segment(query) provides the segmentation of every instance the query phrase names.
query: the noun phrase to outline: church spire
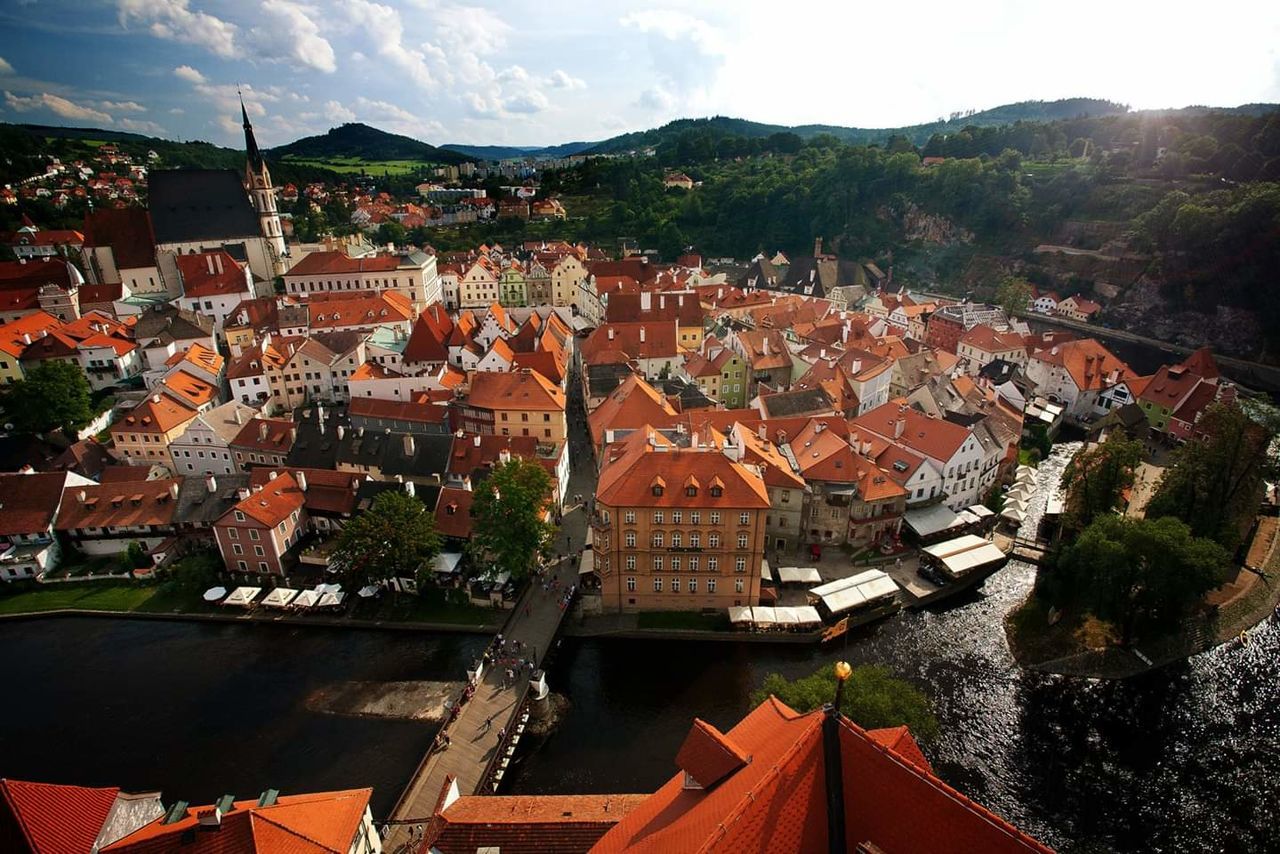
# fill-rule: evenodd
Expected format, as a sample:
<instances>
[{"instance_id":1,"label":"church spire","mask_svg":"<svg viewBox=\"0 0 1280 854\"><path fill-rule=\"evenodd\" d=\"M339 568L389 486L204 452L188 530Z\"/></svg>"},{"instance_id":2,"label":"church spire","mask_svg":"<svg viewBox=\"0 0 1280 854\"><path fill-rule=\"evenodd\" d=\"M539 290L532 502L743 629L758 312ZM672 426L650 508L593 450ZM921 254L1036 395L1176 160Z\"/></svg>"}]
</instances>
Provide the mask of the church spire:
<instances>
[{"instance_id":1,"label":"church spire","mask_svg":"<svg viewBox=\"0 0 1280 854\"><path fill-rule=\"evenodd\" d=\"M263 159L256 142L250 120L244 103L242 94L238 92L242 109L243 127L245 133L246 151L249 165L252 169L260 171L263 166Z\"/></svg>"}]
</instances>

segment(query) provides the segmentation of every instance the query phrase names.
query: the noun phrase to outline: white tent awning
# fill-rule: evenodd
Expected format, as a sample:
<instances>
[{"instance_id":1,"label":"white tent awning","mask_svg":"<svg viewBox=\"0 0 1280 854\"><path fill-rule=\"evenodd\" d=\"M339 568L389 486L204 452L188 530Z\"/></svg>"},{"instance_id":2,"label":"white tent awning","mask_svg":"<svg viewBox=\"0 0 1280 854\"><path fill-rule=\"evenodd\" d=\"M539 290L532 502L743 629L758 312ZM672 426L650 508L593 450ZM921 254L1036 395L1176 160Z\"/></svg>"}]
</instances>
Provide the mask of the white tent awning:
<instances>
[{"instance_id":1,"label":"white tent awning","mask_svg":"<svg viewBox=\"0 0 1280 854\"><path fill-rule=\"evenodd\" d=\"M277 588L269 592L262 602L265 607L278 608L283 608L288 606L297 596L299 592L295 589L287 588Z\"/></svg>"},{"instance_id":2,"label":"white tent awning","mask_svg":"<svg viewBox=\"0 0 1280 854\"><path fill-rule=\"evenodd\" d=\"M787 566L777 568L778 576L781 583L796 583L819 584L822 580L819 571L813 567L803 567Z\"/></svg>"},{"instance_id":3,"label":"white tent awning","mask_svg":"<svg viewBox=\"0 0 1280 854\"><path fill-rule=\"evenodd\" d=\"M252 603L261 592L261 587L238 587L224 600L222 604L246 607Z\"/></svg>"}]
</instances>

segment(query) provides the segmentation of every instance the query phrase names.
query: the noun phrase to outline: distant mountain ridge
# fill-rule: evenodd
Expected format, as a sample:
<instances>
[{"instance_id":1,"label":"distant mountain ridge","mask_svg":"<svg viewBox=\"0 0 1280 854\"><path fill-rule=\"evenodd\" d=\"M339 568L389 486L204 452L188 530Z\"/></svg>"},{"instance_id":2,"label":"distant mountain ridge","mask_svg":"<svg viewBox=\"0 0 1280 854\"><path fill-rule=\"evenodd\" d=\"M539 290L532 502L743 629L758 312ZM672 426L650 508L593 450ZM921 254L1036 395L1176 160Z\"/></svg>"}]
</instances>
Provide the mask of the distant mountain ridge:
<instances>
[{"instance_id":1,"label":"distant mountain ridge","mask_svg":"<svg viewBox=\"0 0 1280 854\"><path fill-rule=\"evenodd\" d=\"M539 147L535 146L470 145L462 144L444 144L441 148L483 160L496 160L519 159L528 157L551 158L567 157L590 149L600 144L600 142L577 141L556 145Z\"/></svg>"},{"instance_id":2,"label":"distant mountain ridge","mask_svg":"<svg viewBox=\"0 0 1280 854\"><path fill-rule=\"evenodd\" d=\"M407 160L448 164L456 164L472 161L473 157L456 151L436 147L407 136L391 133L360 123L346 123L323 134L303 138L267 151L267 156L282 159L290 158L301 159L354 158L373 161L392 160Z\"/></svg>"},{"instance_id":3,"label":"distant mountain ridge","mask_svg":"<svg viewBox=\"0 0 1280 854\"><path fill-rule=\"evenodd\" d=\"M1023 121L1052 121L1060 119L1124 114L1129 111L1126 105L1101 99L1073 98L1054 101L1025 101L961 115L944 120L895 128L862 128L817 124L790 126L762 123L743 119L720 116L703 119L679 119L655 129L625 134L606 140L587 151L594 154L618 153L655 146L686 130L709 129L729 135L749 137L765 137L778 133L793 133L805 139L828 133L848 143L861 144L883 143L893 136L904 136L919 146L936 133L962 129L966 126L998 126Z\"/></svg>"}]
</instances>

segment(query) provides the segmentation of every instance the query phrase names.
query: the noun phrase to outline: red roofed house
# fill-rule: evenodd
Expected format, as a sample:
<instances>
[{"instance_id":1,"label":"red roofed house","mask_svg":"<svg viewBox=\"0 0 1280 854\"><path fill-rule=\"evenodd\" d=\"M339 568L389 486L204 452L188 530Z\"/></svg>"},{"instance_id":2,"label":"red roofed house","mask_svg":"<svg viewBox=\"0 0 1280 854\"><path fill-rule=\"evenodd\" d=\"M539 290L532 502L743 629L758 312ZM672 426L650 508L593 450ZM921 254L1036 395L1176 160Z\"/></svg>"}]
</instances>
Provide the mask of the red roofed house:
<instances>
[{"instance_id":1,"label":"red roofed house","mask_svg":"<svg viewBox=\"0 0 1280 854\"><path fill-rule=\"evenodd\" d=\"M231 441L229 446L238 470L244 471L256 466L283 466L297 437L296 425L291 420L255 417L249 419Z\"/></svg>"},{"instance_id":2,"label":"red roofed house","mask_svg":"<svg viewBox=\"0 0 1280 854\"><path fill-rule=\"evenodd\" d=\"M1064 342L1032 352L1027 365L1027 377L1039 394L1066 405L1066 414L1077 421L1103 416L1114 407L1132 401L1113 395L1113 391L1139 375L1095 339L1082 339Z\"/></svg>"},{"instance_id":3,"label":"red roofed house","mask_svg":"<svg viewBox=\"0 0 1280 854\"><path fill-rule=\"evenodd\" d=\"M602 459L602 454L609 444L629 432L641 429L648 426L659 429L671 427L677 423L679 416L677 409L664 395L638 375L631 373L597 406L588 415L588 425L597 459Z\"/></svg>"},{"instance_id":4,"label":"red roofed house","mask_svg":"<svg viewBox=\"0 0 1280 854\"><path fill-rule=\"evenodd\" d=\"M55 529L69 538L83 552L94 555L109 555L122 553L133 542L141 542L147 550L156 547L176 533L175 517L182 478L110 482L97 485L81 485L67 492L59 508Z\"/></svg>"},{"instance_id":5,"label":"red roofed house","mask_svg":"<svg viewBox=\"0 0 1280 854\"><path fill-rule=\"evenodd\" d=\"M540 374L527 369L509 373L490 373L478 372L470 374L468 395L457 406L458 427L472 433L535 437L544 444L560 445L567 439L566 400L565 391Z\"/></svg>"},{"instance_id":6,"label":"red roofed house","mask_svg":"<svg viewBox=\"0 0 1280 854\"><path fill-rule=\"evenodd\" d=\"M56 471L37 473L0 473L0 580L7 581L31 577L56 566L60 555L59 543L54 535L54 524L66 490L79 486L94 485L89 479L71 472Z\"/></svg>"},{"instance_id":7,"label":"red roofed house","mask_svg":"<svg viewBox=\"0 0 1280 854\"><path fill-rule=\"evenodd\" d=\"M443 298L435 256L419 252L352 258L343 251L320 251L310 253L294 264L284 276L285 290L291 294L306 294L360 291L397 292L418 310Z\"/></svg>"},{"instance_id":8,"label":"red roofed house","mask_svg":"<svg viewBox=\"0 0 1280 854\"><path fill-rule=\"evenodd\" d=\"M252 275L247 266L242 266L225 249L175 256L183 295L176 301L179 308L201 313L214 320L214 330L220 332L227 318L243 301L255 299Z\"/></svg>"},{"instance_id":9,"label":"red roofed house","mask_svg":"<svg viewBox=\"0 0 1280 854\"><path fill-rule=\"evenodd\" d=\"M699 610L758 605L770 498L760 469L735 460L720 447L723 437L710 431L694 432L689 447L677 447L647 427L608 449L598 480L595 511L591 520L596 572L600 577L603 611L616 613L652 610Z\"/></svg>"},{"instance_id":10,"label":"red roofed house","mask_svg":"<svg viewBox=\"0 0 1280 854\"><path fill-rule=\"evenodd\" d=\"M472 532L471 509L475 495L469 488L445 486L440 490L435 510L436 528L440 535L456 543L464 542L470 539Z\"/></svg>"},{"instance_id":11,"label":"red roofed house","mask_svg":"<svg viewBox=\"0 0 1280 854\"><path fill-rule=\"evenodd\" d=\"M296 558L293 551L306 528L308 519L305 504L306 479L303 475L298 482L291 474L282 474L243 496L237 504L213 524L214 534L225 565L231 571L283 575Z\"/></svg>"},{"instance_id":12,"label":"red roofed house","mask_svg":"<svg viewBox=\"0 0 1280 854\"><path fill-rule=\"evenodd\" d=\"M984 366L996 360L1001 360L1025 368L1027 363L1027 349L1023 336L1011 331L1000 331L986 324L979 324L972 327L960 337L956 351L964 366L965 373L976 377Z\"/></svg>"},{"instance_id":13,"label":"red roofed house","mask_svg":"<svg viewBox=\"0 0 1280 854\"><path fill-rule=\"evenodd\" d=\"M1098 303L1079 295L1064 298L1058 303L1056 311L1061 316L1081 322L1088 322L1094 319L1102 310L1102 306Z\"/></svg>"},{"instance_id":14,"label":"red roofed house","mask_svg":"<svg viewBox=\"0 0 1280 854\"><path fill-rule=\"evenodd\" d=\"M983 470L984 450L971 429L943 419L929 416L901 401L890 402L849 422L850 433L869 433L885 441L899 444L923 458L941 474L942 492L949 507L959 510L978 503L994 481L996 469Z\"/></svg>"},{"instance_id":15,"label":"red roofed house","mask_svg":"<svg viewBox=\"0 0 1280 854\"><path fill-rule=\"evenodd\" d=\"M0 779L0 849L9 854L92 854L162 816L164 812L158 793L128 794L115 787L94 788Z\"/></svg>"},{"instance_id":16,"label":"red roofed house","mask_svg":"<svg viewBox=\"0 0 1280 854\"><path fill-rule=\"evenodd\" d=\"M145 208L127 207L123 208L101 208L87 213L83 230L84 242L81 252L84 267L89 284L122 284L124 295L166 292L167 288L157 262L156 242L150 213Z\"/></svg>"},{"instance_id":17,"label":"red roofed house","mask_svg":"<svg viewBox=\"0 0 1280 854\"><path fill-rule=\"evenodd\" d=\"M143 402L123 413L109 428L116 456L133 465L148 465L159 463L172 468L173 462L168 448L182 434L186 427L198 414L196 410L167 395L155 392Z\"/></svg>"},{"instance_id":18,"label":"red roofed house","mask_svg":"<svg viewBox=\"0 0 1280 854\"><path fill-rule=\"evenodd\" d=\"M272 789L253 800L233 801L229 795L211 806L170 808L164 815L101 849L102 854L166 854L179 851L185 854L381 854L381 842L368 807L372 789L362 789L295 795L279 795Z\"/></svg>"},{"instance_id":19,"label":"red roofed house","mask_svg":"<svg viewBox=\"0 0 1280 854\"><path fill-rule=\"evenodd\" d=\"M675 319L644 322L609 322L598 327L580 344L579 351L583 366L589 366L622 356L624 361L634 362L647 379L652 381L672 373L682 362L682 351L678 342L678 328Z\"/></svg>"},{"instance_id":20,"label":"red roofed house","mask_svg":"<svg viewBox=\"0 0 1280 854\"><path fill-rule=\"evenodd\" d=\"M36 340L62 327L63 323L57 318L43 311L32 311L11 322L0 325L0 385L7 385L24 377L21 359L27 348Z\"/></svg>"}]
</instances>

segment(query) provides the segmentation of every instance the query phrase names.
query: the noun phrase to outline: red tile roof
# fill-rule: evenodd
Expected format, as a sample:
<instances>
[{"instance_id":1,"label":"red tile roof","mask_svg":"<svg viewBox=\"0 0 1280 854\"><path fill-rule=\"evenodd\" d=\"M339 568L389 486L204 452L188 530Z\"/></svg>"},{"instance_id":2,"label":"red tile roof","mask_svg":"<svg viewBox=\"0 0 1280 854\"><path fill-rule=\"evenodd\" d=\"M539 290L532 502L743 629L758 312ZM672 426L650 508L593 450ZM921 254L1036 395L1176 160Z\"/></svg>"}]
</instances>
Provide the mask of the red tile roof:
<instances>
[{"instance_id":1,"label":"red tile roof","mask_svg":"<svg viewBox=\"0 0 1280 854\"><path fill-rule=\"evenodd\" d=\"M769 509L770 503L764 480L757 469L729 459L722 451L704 446L696 448L667 448L660 451L639 435L634 442L628 442L619 454L605 461L600 473L596 494L600 503L614 507L650 507L752 509ZM712 489L717 486L723 491L719 497L712 496ZM686 493L691 485L697 493L691 496ZM655 494L656 486L661 486L661 494Z\"/></svg>"},{"instance_id":2,"label":"red tile roof","mask_svg":"<svg viewBox=\"0 0 1280 854\"><path fill-rule=\"evenodd\" d=\"M1131 379L1138 376L1131 368L1095 339L1081 339L1068 341L1034 352L1033 359L1064 368L1081 391L1107 388L1119 381Z\"/></svg>"},{"instance_id":3,"label":"red tile roof","mask_svg":"<svg viewBox=\"0 0 1280 854\"><path fill-rule=\"evenodd\" d=\"M316 275L335 275L388 272L395 271L400 263L397 256L384 255L360 258L351 258L343 251L322 251L309 253L289 269L285 276Z\"/></svg>"},{"instance_id":4,"label":"red tile roof","mask_svg":"<svg viewBox=\"0 0 1280 854\"><path fill-rule=\"evenodd\" d=\"M428 828L423 850L438 851L442 854L476 854L478 850L492 849L507 854L579 854L588 850L609 829L631 810L644 801L647 795L463 796L436 814Z\"/></svg>"},{"instance_id":5,"label":"red tile roof","mask_svg":"<svg viewBox=\"0 0 1280 854\"><path fill-rule=\"evenodd\" d=\"M676 765L704 789L710 789L718 782L746 765L752 759L739 746L713 726L696 718L676 756Z\"/></svg>"},{"instance_id":6,"label":"red tile roof","mask_svg":"<svg viewBox=\"0 0 1280 854\"><path fill-rule=\"evenodd\" d=\"M176 260L183 287L184 296L191 298L202 298L249 292L244 270L230 254L222 249L194 254L178 255Z\"/></svg>"},{"instance_id":7,"label":"red tile roof","mask_svg":"<svg viewBox=\"0 0 1280 854\"><path fill-rule=\"evenodd\" d=\"M443 487L440 491L435 510L436 528L442 536L469 539L472 532L471 508L474 500L474 493L469 490L453 487Z\"/></svg>"},{"instance_id":8,"label":"red tile roof","mask_svg":"<svg viewBox=\"0 0 1280 854\"><path fill-rule=\"evenodd\" d=\"M45 534L52 524L60 504L67 475L60 471L28 474L0 474L0 536L8 536L30 534Z\"/></svg>"},{"instance_id":9,"label":"red tile roof","mask_svg":"<svg viewBox=\"0 0 1280 854\"><path fill-rule=\"evenodd\" d=\"M232 518L237 511L269 528L279 525L295 511L301 509L305 502L305 496L292 475L282 474L267 482L262 488L251 493L248 497L241 500L219 520L219 525Z\"/></svg>"},{"instance_id":10,"label":"red tile roof","mask_svg":"<svg viewBox=\"0 0 1280 854\"><path fill-rule=\"evenodd\" d=\"M358 416L371 418L392 419L427 424L444 424L448 417L448 407L425 401L401 402L389 400L356 397L350 401L349 412L352 417Z\"/></svg>"},{"instance_id":11,"label":"red tile roof","mask_svg":"<svg viewBox=\"0 0 1280 854\"><path fill-rule=\"evenodd\" d=\"M255 417L248 420L230 444L233 448L257 451L262 451L287 455L295 440L295 423L286 419L276 419Z\"/></svg>"},{"instance_id":12,"label":"red tile roof","mask_svg":"<svg viewBox=\"0 0 1280 854\"><path fill-rule=\"evenodd\" d=\"M897 401L891 401L849 422L850 430L856 432L869 431L889 441L895 441L915 452L942 462L949 460L971 435L969 430L962 426L942 419L932 418L908 405ZM899 422L903 424L901 430L896 429Z\"/></svg>"},{"instance_id":13,"label":"red tile roof","mask_svg":"<svg viewBox=\"0 0 1280 854\"><path fill-rule=\"evenodd\" d=\"M177 504L175 493L183 481L183 477L74 487L65 491L54 527L59 531L70 531L75 529L140 526L163 526L172 524Z\"/></svg>"},{"instance_id":14,"label":"red tile roof","mask_svg":"<svg viewBox=\"0 0 1280 854\"><path fill-rule=\"evenodd\" d=\"M630 374L612 393L591 412L588 418L588 425L595 447L604 445L607 430L638 429L646 424L658 428L673 426L678 419L678 413L666 397L637 374Z\"/></svg>"},{"instance_id":15,"label":"red tile roof","mask_svg":"<svg viewBox=\"0 0 1280 854\"><path fill-rule=\"evenodd\" d=\"M372 790L362 789L279 797L273 805L262 807L254 799L235 802L232 809L221 816L221 826L215 831L198 830L200 815L209 813L213 807L191 807L184 818L167 824L158 819L103 849L104 854L165 854L176 851L191 854L347 854L361 826Z\"/></svg>"},{"instance_id":16,"label":"red tile roof","mask_svg":"<svg viewBox=\"0 0 1280 854\"><path fill-rule=\"evenodd\" d=\"M116 267L122 270L150 267L156 265L156 250L151 218L147 209L135 207L99 209L91 212L85 217L84 231L84 247L112 247Z\"/></svg>"},{"instance_id":17,"label":"red tile roof","mask_svg":"<svg viewBox=\"0 0 1280 854\"><path fill-rule=\"evenodd\" d=\"M539 373L526 369L517 372L507 373L473 372L470 376L470 390L466 400L467 406L494 411L510 410L564 411L566 402L565 392Z\"/></svg>"},{"instance_id":18,"label":"red tile roof","mask_svg":"<svg viewBox=\"0 0 1280 854\"><path fill-rule=\"evenodd\" d=\"M664 321L605 323L592 332L581 344L580 349L584 364L596 364L596 358L604 354L619 352L624 353L631 359L650 359L673 358L679 354L678 329L674 319Z\"/></svg>"},{"instance_id":19,"label":"red tile roof","mask_svg":"<svg viewBox=\"0 0 1280 854\"><path fill-rule=\"evenodd\" d=\"M28 782L10 779L0 779L0 849L11 852L31 852L35 854L89 854L119 793L119 788L93 788Z\"/></svg>"},{"instance_id":20,"label":"red tile roof","mask_svg":"<svg viewBox=\"0 0 1280 854\"><path fill-rule=\"evenodd\" d=\"M27 347L26 336L30 336L32 341L38 340L45 334L59 329L64 325L57 318L43 311L35 311L0 326L0 350L14 358L20 357Z\"/></svg>"},{"instance_id":21,"label":"red tile roof","mask_svg":"<svg viewBox=\"0 0 1280 854\"><path fill-rule=\"evenodd\" d=\"M195 410L164 394L156 393L128 411L110 427L111 435L145 432L150 433L165 433L190 421L198 414Z\"/></svg>"},{"instance_id":22,"label":"red tile roof","mask_svg":"<svg viewBox=\"0 0 1280 854\"><path fill-rule=\"evenodd\" d=\"M403 355L404 361L409 363L422 362L447 362L448 354L446 344L453 329L453 321L439 303L434 303L423 310L416 321L405 348Z\"/></svg>"},{"instance_id":23,"label":"red tile roof","mask_svg":"<svg viewBox=\"0 0 1280 854\"><path fill-rule=\"evenodd\" d=\"M305 480L306 488L303 492L303 504L309 512L349 515L355 511L359 485L364 479L363 475L329 469L256 466L250 472L250 485L268 487L283 474L287 474L299 485Z\"/></svg>"}]
</instances>

